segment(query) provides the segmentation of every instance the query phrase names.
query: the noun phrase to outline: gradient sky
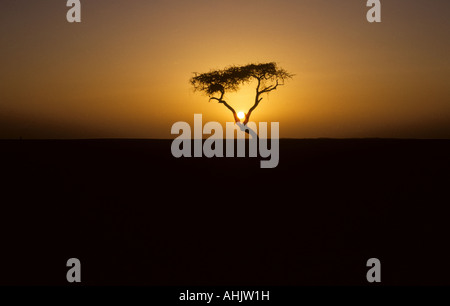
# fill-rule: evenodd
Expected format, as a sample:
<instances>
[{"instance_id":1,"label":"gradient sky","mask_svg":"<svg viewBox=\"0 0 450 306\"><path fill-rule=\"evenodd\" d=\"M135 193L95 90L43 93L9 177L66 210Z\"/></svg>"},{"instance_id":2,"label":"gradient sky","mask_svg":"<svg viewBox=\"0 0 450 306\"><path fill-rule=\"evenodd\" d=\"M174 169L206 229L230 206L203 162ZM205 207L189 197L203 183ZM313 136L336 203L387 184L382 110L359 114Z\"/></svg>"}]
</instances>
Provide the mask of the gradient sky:
<instances>
[{"instance_id":1,"label":"gradient sky","mask_svg":"<svg viewBox=\"0 0 450 306\"><path fill-rule=\"evenodd\" d=\"M204 121L232 122L232 114L222 105L208 101L207 97L193 91L188 82L193 72L203 72L228 66L273 61L295 75L294 79L265 98L252 115L252 121L280 121L280 137L304 138L327 137L385 137L450 138L450 0L396 0L382 1L382 23L372 25L366 21L366 0L231 0L227 1L195 0L126 1L122 0L82 0L82 22L74 25L66 21L66 0L46 0L38 1L6 0L0 2L0 138L171 138L170 129L175 121L192 122L194 113L202 113ZM253 100L253 89L243 88L242 92L228 96L228 101L238 110L248 110Z\"/></svg>"}]
</instances>

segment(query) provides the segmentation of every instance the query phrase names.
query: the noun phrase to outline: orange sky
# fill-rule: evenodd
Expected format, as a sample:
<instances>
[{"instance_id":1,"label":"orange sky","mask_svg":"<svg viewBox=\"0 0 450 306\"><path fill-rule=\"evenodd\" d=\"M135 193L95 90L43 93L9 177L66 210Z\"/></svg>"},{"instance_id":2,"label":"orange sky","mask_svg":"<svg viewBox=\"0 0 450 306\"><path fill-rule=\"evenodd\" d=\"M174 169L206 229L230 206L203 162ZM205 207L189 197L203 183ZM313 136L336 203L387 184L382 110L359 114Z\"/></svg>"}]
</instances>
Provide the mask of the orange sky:
<instances>
[{"instance_id":1,"label":"orange sky","mask_svg":"<svg viewBox=\"0 0 450 306\"><path fill-rule=\"evenodd\" d=\"M232 114L222 105L208 101L207 97L192 91L189 82L192 72L204 72L229 66L273 61L297 76L264 99L252 115L252 121L280 121L280 137L304 138L317 137L392 137L450 138L450 2L439 0L416 1L400 0L382 1L382 23L372 25L366 21L366 1L295 0L183 1L118 1L110 0L82 1L82 23L73 25L66 21L66 0L18 1L0 2L0 65L0 138L171 138L170 129L175 121L192 121L194 113L203 113L203 121L233 121ZM245 88L241 92L229 96L227 100L238 110L246 110L251 106L253 89Z\"/></svg>"}]
</instances>

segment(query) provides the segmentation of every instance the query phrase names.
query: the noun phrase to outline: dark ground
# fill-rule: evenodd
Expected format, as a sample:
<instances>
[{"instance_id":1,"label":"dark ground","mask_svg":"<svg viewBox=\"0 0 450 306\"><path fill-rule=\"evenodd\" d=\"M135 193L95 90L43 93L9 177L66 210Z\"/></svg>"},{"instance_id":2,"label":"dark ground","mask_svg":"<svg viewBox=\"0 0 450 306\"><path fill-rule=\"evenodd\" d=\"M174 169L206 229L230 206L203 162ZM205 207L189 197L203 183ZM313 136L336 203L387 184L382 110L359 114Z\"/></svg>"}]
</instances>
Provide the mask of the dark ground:
<instances>
[{"instance_id":1,"label":"dark ground","mask_svg":"<svg viewBox=\"0 0 450 306\"><path fill-rule=\"evenodd\" d=\"M169 140L130 140L0 141L1 175L1 215L0 284L35 284L66 285L66 260L73 257L81 259L83 285L366 285L367 259L377 257L382 263L382 285L450 285L449 211L450 197L450 140L321 140L280 140L280 165L274 169L259 169L259 159L229 158L174 158L171 154Z\"/></svg>"}]
</instances>

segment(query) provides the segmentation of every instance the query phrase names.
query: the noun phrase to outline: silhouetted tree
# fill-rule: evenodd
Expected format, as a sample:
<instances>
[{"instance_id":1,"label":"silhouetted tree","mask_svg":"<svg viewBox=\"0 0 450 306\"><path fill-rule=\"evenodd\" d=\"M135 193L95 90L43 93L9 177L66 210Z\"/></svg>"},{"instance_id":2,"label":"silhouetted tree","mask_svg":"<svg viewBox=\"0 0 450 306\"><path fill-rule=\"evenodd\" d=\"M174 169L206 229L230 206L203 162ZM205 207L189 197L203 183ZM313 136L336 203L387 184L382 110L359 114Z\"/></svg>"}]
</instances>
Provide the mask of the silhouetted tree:
<instances>
[{"instance_id":1,"label":"silhouetted tree","mask_svg":"<svg viewBox=\"0 0 450 306\"><path fill-rule=\"evenodd\" d=\"M272 62L271 63L255 64L251 64L243 66L231 66L225 69L212 71L200 74L196 72L190 81L196 91L200 91L205 93L209 96L209 100L215 100L224 105L232 112L236 123L240 122L236 112L224 99L225 93L237 91L241 85L248 83L254 80L258 81L257 82L254 104L245 115L244 124L245 126L248 122L252 113L263 99L262 95L277 89L277 87L284 84L285 80L292 78L294 76L282 68L278 68L276 63Z\"/></svg>"}]
</instances>

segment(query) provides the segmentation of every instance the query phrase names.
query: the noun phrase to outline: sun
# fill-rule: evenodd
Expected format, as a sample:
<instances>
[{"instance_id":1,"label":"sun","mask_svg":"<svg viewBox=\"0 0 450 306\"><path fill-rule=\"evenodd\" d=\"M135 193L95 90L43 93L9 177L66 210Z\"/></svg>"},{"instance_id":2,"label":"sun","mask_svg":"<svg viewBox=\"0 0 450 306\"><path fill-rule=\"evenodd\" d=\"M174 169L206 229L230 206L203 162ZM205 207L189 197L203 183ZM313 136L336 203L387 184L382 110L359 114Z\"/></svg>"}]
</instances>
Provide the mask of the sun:
<instances>
[{"instance_id":1,"label":"sun","mask_svg":"<svg viewBox=\"0 0 450 306\"><path fill-rule=\"evenodd\" d=\"M242 120L243 119L245 118L245 113L241 111L242 112L238 112L237 115L237 117Z\"/></svg>"}]
</instances>

